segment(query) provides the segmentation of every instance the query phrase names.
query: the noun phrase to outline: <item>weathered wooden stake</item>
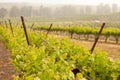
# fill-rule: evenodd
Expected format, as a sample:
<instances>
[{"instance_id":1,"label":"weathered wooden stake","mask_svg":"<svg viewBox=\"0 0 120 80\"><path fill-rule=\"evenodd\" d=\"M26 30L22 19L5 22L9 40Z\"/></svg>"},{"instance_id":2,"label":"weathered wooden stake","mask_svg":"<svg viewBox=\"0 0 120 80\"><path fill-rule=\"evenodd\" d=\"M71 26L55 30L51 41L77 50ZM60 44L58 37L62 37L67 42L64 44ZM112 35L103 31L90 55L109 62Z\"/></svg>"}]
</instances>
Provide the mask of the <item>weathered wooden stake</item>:
<instances>
[{"instance_id":1,"label":"weathered wooden stake","mask_svg":"<svg viewBox=\"0 0 120 80\"><path fill-rule=\"evenodd\" d=\"M119 37L117 35L115 39L116 40L116 44L120 43L119 42Z\"/></svg>"},{"instance_id":2,"label":"weathered wooden stake","mask_svg":"<svg viewBox=\"0 0 120 80\"><path fill-rule=\"evenodd\" d=\"M34 22L30 27L30 29L34 31L34 27L33 29L34 24Z\"/></svg>"},{"instance_id":3,"label":"weathered wooden stake","mask_svg":"<svg viewBox=\"0 0 120 80\"><path fill-rule=\"evenodd\" d=\"M85 76L87 79L88 80L92 80L87 74L83 73L82 72L79 68L76 68L70 71L74 72L73 73L75 77L75 80L76 80L76 77L78 73L82 73L84 77Z\"/></svg>"},{"instance_id":4,"label":"weathered wooden stake","mask_svg":"<svg viewBox=\"0 0 120 80\"><path fill-rule=\"evenodd\" d=\"M92 54L97 43L102 31L105 25L105 23L103 23L99 32L97 36L96 37L95 41L90 51L91 51L91 55Z\"/></svg>"},{"instance_id":5,"label":"weathered wooden stake","mask_svg":"<svg viewBox=\"0 0 120 80\"><path fill-rule=\"evenodd\" d=\"M1 23L1 24L3 27L4 29L4 24L2 20Z\"/></svg>"},{"instance_id":6,"label":"weathered wooden stake","mask_svg":"<svg viewBox=\"0 0 120 80\"><path fill-rule=\"evenodd\" d=\"M11 20L9 18L9 23L12 34L13 34L13 30Z\"/></svg>"},{"instance_id":7,"label":"weathered wooden stake","mask_svg":"<svg viewBox=\"0 0 120 80\"><path fill-rule=\"evenodd\" d=\"M105 37L105 44L108 40L109 36L107 34Z\"/></svg>"},{"instance_id":8,"label":"weathered wooden stake","mask_svg":"<svg viewBox=\"0 0 120 80\"><path fill-rule=\"evenodd\" d=\"M48 35L53 25L54 24L51 24L46 34L46 37Z\"/></svg>"},{"instance_id":9,"label":"weathered wooden stake","mask_svg":"<svg viewBox=\"0 0 120 80\"><path fill-rule=\"evenodd\" d=\"M75 33L71 32L71 40L73 38L73 34Z\"/></svg>"},{"instance_id":10,"label":"weathered wooden stake","mask_svg":"<svg viewBox=\"0 0 120 80\"><path fill-rule=\"evenodd\" d=\"M1 26L1 22L0 20L0 24Z\"/></svg>"},{"instance_id":11,"label":"weathered wooden stake","mask_svg":"<svg viewBox=\"0 0 120 80\"><path fill-rule=\"evenodd\" d=\"M0 26L3 27L2 22L1 20L0 22Z\"/></svg>"},{"instance_id":12,"label":"weathered wooden stake","mask_svg":"<svg viewBox=\"0 0 120 80\"><path fill-rule=\"evenodd\" d=\"M23 24L24 31L26 38L28 46L30 45L30 43L27 32L26 27L24 20L24 18L25 17L21 16L22 26Z\"/></svg>"},{"instance_id":13,"label":"weathered wooden stake","mask_svg":"<svg viewBox=\"0 0 120 80\"><path fill-rule=\"evenodd\" d=\"M6 29L8 26L7 25L7 21L5 21Z\"/></svg>"},{"instance_id":14,"label":"weathered wooden stake","mask_svg":"<svg viewBox=\"0 0 120 80\"><path fill-rule=\"evenodd\" d=\"M34 22L30 28L32 29L34 25Z\"/></svg>"},{"instance_id":15,"label":"weathered wooden stake","mask_svg":"<svg viewBox=\"0 0 120 80\"><path fill-rule=\"evenodd\" d=\"M73 34L74 34L71 30L71 25L69 24L70 36L71 40L73 38Z\"/></svg>"}]
</instances>

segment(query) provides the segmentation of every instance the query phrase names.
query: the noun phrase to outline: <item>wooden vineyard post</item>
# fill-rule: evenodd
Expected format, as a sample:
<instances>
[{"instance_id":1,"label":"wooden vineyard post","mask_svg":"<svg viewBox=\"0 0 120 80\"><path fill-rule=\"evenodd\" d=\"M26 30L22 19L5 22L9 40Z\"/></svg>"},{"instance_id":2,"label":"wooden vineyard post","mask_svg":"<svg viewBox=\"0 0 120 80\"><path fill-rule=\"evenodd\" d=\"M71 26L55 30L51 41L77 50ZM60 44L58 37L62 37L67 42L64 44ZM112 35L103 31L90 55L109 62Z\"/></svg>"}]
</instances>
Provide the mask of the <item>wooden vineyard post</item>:
<instances>
[{"instance_id":1,"label":"wooden vineyard post","mask_svg":"<svg viewBox=\"0 0 120 80\"><path fill-rule=\"evenodd\" d=\"M9 18L9 23L12 34L13 34L13 30L11 20Z\"/></svg>"},{"instance_id":2,"label":"wooden vineyard post","mask_svg":"<svg viewBox=\"0 0 120 80\"><path fill-rule=\"evenodd\" d=\"M30 28L33 29L34 24L34 22Z\"/></svg>"},{"instance_id":3,"label":"wooden vineyard post","mask_svg":"<svg viewBox=\"0 0 120 80\"><path fill-rule=\"evenodd\" d=\"M23 24L24 31L26 38L28 46L30 45L30 43L27 32L26 27L24 20L24 18L25 17L21 16L22 26Z\"/></svg>"},{"instance_id":4,"label":"wooden vineyard post","mask_svg":"<svg viewBox=\"0 0 120 80\"><path fill-rule=\"evenodd\" d=\"M4 24L2 20L1 23L1 24L3 27L4 29Z\"/></svg>"},{"instance_id":5,"label":"wooden vineyard post","mask_svg":"<svg viewBox=\"0 0 120 80\"><path fill-rule=\"evenodd\" d=\"M34 27L33 29L34 24L34 22L30 27L30 29L34 31Z\"/></svg>"},{"instance_id":6,"label":"wooden vineyard post","mask_svg":"<svg viewBox=\"0 0 120 80\"><path fill-rule=\"evenodd\" d=\"M72 40L73 36L74 33L72 31L70 23L69 25L69 29L70 37Z\"/></svg>"},{"instance_id":7,"label":"wooden vineyard post","mask_svg":"<svg viewBox=\"0 0 120 80\"><path fill-rule=\"evenodd\" d=\"M2 22L3 21L0 21L0 24L3 28Z\"/></svg>"},{"instance_id":8,"label":"wooden vineyard post","mask_svg":"<svg viewBox=\"0 0 120 80\"><path fill-rule=\"evenodd\" d=\"M6 29L8 27L7 22L8 21L5 21Z\"/></svg>"},{"instance_id":9,"label":"wooden vineyard post","mask_svg":"<svg viewBox=\"0 0 120 80\"><path fill-rule=\"evenodd\" d=\"M53 25L54 24L51 24L46 34L46 37L48 35Z\"/></svg>"},{"instance_id":10,"label":"wooden vineyard post","mask_svg":"<svg viewBox=\"0 0 120 80\"><path fill-rule=\"evenodd\" d=\"M75 80L76 80L76 76L78 73L82 73L87 79L88 80L92 80L89 76L81 71L81 69L77 68L74 69L70 71L74 72L73 73L75 77Z\"/></svg>"},{"instance_id":11,"label":"wooden vineyard post","mask_svg":"<svg viewBox=\"0 0 120 80\"><path fill-rule=\"evenodd\" d=\"M4 28L2 21L0 21L0 26Z\"/></svg>"},{"instance_id":12,"label":"wooden vineyard post","mask_svg":"<svg viewBox=\"0 0 120 80\"><path fill-rule=\"evenodd\" d=\"M90 51L91 51L91 55L92 54L97 43L102 31L105 25L105 23L103 23L99 32L97 36L96 37L95 41Z\"/></svg>"},{"instance_id":13,"label":"wooden vineyard post","mask_svg":"<svg viewBox=\"0 0 120 80\"><path fill-rule=\"evenodd\" d=\"M1 20L0 22L0 26L2 26Z\"/></svg>"},{"instance_id":14,"label":"wooden vineyard post","mask_svg":"<svg viewBox=\"0 0 120 80\"><path fill-rule=\"evenodd\" d=\"M73 37L73 32L71 32L71 40Z\"/></svg>"},{"instance_id":15,"label":"wooden vineyard post","mask_svg":"<svg viewBox=\"0 0 120 80\"><path fill-rule=\"evenodd\" d=\"M119 37L117 35L115 38L116 42L117 45L119 42Z\"/></svg>"}]
</instances>

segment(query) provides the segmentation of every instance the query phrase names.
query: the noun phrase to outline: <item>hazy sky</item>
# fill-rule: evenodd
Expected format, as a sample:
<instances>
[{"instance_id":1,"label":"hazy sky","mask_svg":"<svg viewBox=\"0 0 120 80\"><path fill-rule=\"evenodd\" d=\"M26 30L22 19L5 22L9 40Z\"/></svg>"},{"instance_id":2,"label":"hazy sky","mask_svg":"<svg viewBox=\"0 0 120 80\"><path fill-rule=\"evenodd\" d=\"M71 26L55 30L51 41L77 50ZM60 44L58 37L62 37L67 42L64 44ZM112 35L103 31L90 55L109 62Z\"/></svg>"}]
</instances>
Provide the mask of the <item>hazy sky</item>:
<instances>
[{"instance_id":1,"label":"hazy sky","mask_svg":"<svg viewBox=\"0 0 120 80\"><path fill-rule=\"evenodd\" d=\"M111 4L116 3L120 5L120 0L0 0L0 2L25 2L36 3L49 4L83 4L84 5L88 4L91 5L89 4L95 5L100 4L98 3Z\"/></svg>"}]
</instances>

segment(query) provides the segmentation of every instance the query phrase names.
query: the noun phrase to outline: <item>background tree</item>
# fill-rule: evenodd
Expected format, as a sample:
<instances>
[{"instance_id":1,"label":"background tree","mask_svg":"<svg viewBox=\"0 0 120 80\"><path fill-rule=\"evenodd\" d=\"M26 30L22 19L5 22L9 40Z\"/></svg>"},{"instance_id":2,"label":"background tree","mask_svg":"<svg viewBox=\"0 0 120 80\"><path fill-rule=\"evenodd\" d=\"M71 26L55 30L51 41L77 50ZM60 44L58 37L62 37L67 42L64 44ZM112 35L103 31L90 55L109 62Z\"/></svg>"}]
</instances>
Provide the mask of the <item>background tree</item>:
<instances>
[{"instance_id":1,"label":"background tree","mask_svg":"<svg viewBox=\"0 0 120 80\"><path fill-rule=\"evenodd\" d=\"M86 6L85 9L85 13L87 14L91 14L92 12L92 7L90 6Z\"/></svg>"},{"instance_id":2,"label":"background tree","mask_svg":"<svg viewBox=\"0 0 120 80\"><path fill-rule=\"evenodd\" d=\"M9 14L10 17L19 17L20 15L20 11L18 7L14 6L13 6L10 11Z\"/></svg>"},{"instance_id":3,"label":"background tree","mask_svg":"<svg viewBox=\"0 0 120 80\"><path fill-rule=\"evenodd\" d=\"M84 15L85 14L85 10L84 7L81 6L79 9L79 13L80 15Z\"/></svg>"},{"instance_id":4,"label":"background tree","mask_svg":"<svg viewBox=\"0 0 120 80\"><path fill-rule=\"evenodd\" d=\"M52 14L51 8L42 6L40 6L39 12L39 16L44 17L50 17Z\"/></svg>"},{"instance_id":5,"label":"background tree","mask_svg":"<svg viewBox=\"0 0 120 80\"><path fill-rule=\"evenodd\" d=\"M113 4L112 7L112 13L114 13L118 11L118 5L117 4Z\"/></svg>"},{"instance_id":6,"label":"background tree","mask_svg":"<svg viewBox=\"0 0 120 80\"><path fill-rule=\"evenodd\" d=\"M76 9L74 6L68 5L64 5L66 6L57 7L54 12L54 16L55 15L59 17L71 17L76 15L77 14Z\"/></svg>"},{"instance_id":7,"label":"background tree","mask_svg":"<svg viewBox=\"0 0 120 80\"><path fill-rule=\"evenodd\" d=\"M20 13L22 16L31 17L32 13L32 6L24 6L22 7L21 8Z\"/></svg>"},{"instance_id":8,"label":"background tree","mask_svg":"<svg viewBox=\"0 0 120 80\"><path fill-rule=\"evenodd\" d=\"M104 6L102 2L101 4L99 4L96 8L96 14L103 14L104 12L103 8Z\"/></svg>"},{"instance_id":9,"label":"background tree","mask_svg":"<svg viewBox=\"0 0 120 80\"><path fill-rule=\"evenodd\" d=\"M3 8L1 8L0 11L0 18L4 18L7 14L8 13L7 9Z\"/></svg>"},{"instance_id":10,"label":"background tree","mask_svg":"<svg viewBox=\"0 0 120 80\"><path fill-rule=\"evenodd\" d=\"M103 8L104 11L103 12L104 14L108 14L111 13L111 9L110 5L106 4L105 4Z\"/></svg>"}]
</instances>

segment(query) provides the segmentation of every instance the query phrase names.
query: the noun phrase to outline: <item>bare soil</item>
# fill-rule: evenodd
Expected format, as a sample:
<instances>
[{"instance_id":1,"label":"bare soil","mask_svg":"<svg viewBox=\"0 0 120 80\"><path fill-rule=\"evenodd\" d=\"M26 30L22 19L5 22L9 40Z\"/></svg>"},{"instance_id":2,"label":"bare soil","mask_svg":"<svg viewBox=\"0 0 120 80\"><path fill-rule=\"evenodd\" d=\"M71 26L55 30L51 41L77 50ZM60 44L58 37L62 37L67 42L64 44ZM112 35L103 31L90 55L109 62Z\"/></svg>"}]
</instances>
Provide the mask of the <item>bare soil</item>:
<instances>
[{"instance_id":1,"label":"bare soil","mask_svg":"<svg viewBox=\"0 0 120 80\"><path fill-rule=\"evenodd\" d=\"M120 57L120 45L115 44L103 43L98 42L96 45L95 51L96 50L98 50L103 52L107 52L108 53L108 57L112 58L113 59L119 59ZM71 40L77 43L78 44L83 44L86 48L90 50L91 49L94 42L92 41L85 41L75 40Z\"/></svg>"},{"instance_id":2,"label":"bare soil","mask_svg":"<svg viewBox=\"0 0 120 80\"><path fill-rule=\"evenodd\" d=\"M11 59L9 51L7 50L1 40L0 42L0 80L13 80L14 75L14 71L13 66L11 63Z\"/></svg>"}]
</instances>

